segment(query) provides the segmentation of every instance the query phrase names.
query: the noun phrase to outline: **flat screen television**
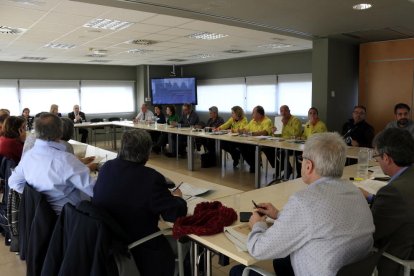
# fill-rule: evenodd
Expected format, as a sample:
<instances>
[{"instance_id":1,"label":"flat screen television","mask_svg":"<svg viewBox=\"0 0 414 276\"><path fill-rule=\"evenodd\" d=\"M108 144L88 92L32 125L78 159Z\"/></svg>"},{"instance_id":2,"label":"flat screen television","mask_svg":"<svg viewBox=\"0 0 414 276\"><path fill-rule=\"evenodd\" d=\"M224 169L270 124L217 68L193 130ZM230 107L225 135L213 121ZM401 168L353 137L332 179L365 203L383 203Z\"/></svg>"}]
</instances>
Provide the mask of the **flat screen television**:
<instances>
[{"instance_id":1,"label":"flat screen television","mask_svg":"<svg viewBox=\"0 0 414 276\"><path fill-rule=\"evenodd\" d=\"M195 77L172 77L170 78L155 78L151 79L151 91L152 95L151 97L153 105L160 104L182 104L187 103L197 105L197 85Z\"/></svg>"}]
</instances>

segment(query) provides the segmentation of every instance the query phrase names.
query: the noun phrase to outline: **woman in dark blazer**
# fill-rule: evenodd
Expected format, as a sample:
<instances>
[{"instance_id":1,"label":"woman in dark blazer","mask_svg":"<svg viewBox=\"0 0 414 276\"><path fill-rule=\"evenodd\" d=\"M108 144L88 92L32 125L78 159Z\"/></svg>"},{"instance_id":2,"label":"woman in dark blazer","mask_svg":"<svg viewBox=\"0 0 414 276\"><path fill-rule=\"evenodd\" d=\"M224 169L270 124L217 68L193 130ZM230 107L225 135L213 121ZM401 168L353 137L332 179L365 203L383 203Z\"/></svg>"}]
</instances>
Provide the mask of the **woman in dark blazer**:
<instances>
[{"instance_id":1,"label":"woman in dark blazer","mask_svg":"<svg viewBox=\"0 0 414 276\"><path fill-rule=\"evenodd\" d=\"M153 169L145 166L151 151L151 137L146 131L137 129L125 132L121 140L121 147L119 155L116 159L107 161L101 169L94 190L93 204L103 208L113 216L128 234L131 242L137 240L155 232L159 231L158 224L160 215L166 221L174 222L178 217L187 215L187 207L179 188L173 192L168 191L165 177ZM131 250L141 275L174 275L175 258L172 250L165 236L159 236Z\"/></svg>"}]
</instances>

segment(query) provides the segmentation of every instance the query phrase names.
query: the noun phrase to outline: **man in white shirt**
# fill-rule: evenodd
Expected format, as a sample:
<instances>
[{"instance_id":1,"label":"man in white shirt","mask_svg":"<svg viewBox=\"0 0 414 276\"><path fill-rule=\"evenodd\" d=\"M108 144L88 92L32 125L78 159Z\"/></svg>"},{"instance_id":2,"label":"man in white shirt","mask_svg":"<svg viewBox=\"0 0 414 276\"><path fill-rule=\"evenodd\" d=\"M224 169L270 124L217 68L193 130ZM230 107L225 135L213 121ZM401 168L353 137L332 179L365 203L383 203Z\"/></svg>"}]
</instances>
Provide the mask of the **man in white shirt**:
<instances>
[{"instance_id":1,"label":"man in white shirt","mask_svg":"<svg viewBox=\"0 0 414 276\"><path fill-rule=\"evenodd\" d=\"M22 194L26 182L30 185L37 191L45 195L53 210L59 215L63 206L67 203L75 205L81 201L85 194L91 197L93 196L93 189L96 179L90 176L90 169L78 160L76 156L65 151L65 145L59 143L62 133L62 122L60 118L53 114L49 113L44 113L36 120L35 127L37 138L34 147L24 154L19 164L15 169L9 179L9 187Z\"/></svg>"},{"instance_id":2,"label":"man in white shirt","mask_svg":"<svg viewBox=\"0 0 414 276\"><path fill-rule=\"evenodd\" d=\"M303 154L302 171L302 180L310 186L292 195L281 211L277 210L271 203L264 203L258 204L258 209L250 218L250 223L252 230L248 237L247 247L250 254L258 260L274 259L274 267L277 275L310 275L321 276L335 275L342 266L364 258L372 248L374 227L372 216L364 198L358 188L349 181L341 179L346 158L346 146L342 138L337 133L324 133L313 135L307 140ZM276 220L273 225L268 227L265 221L265 216L260 216L258 212ZM278 270L290 261L292 268L285 271Z\"/></svg>"},{"instance_id":3,"label":"man in white shirt","mask_svg":"<svg viewBox=\"0 0 414 276\"><path fill-rule=\"evenodd\" d=\"M148 106L145 102L141 107L141 113L140 111L136 117L135 116L134 122L144 121L151 120L154 118L154 115L152 111L148 110Z\"/></svg>"}]
</instances>

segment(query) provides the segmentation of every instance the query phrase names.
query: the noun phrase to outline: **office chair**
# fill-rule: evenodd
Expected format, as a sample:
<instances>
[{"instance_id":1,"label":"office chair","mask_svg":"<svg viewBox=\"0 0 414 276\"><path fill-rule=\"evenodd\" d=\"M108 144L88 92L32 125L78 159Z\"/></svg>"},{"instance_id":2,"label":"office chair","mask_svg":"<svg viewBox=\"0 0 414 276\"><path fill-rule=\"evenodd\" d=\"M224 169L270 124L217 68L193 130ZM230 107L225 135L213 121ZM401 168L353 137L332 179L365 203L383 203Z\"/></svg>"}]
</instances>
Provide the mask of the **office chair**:
<instances>
[{"instance_id":1,"label":"office chair","mask_svg":"<svg viewBox=\"0 0 414 276\"><path fill-rule=\"evenodd\" d=\"M382 255L391 260L403 266L404 268L404 276L410 276L411 269L412 270L414 270L414 260L403 260L396 257L388 253L384 252Z\"/></svg>"}]
</instances>

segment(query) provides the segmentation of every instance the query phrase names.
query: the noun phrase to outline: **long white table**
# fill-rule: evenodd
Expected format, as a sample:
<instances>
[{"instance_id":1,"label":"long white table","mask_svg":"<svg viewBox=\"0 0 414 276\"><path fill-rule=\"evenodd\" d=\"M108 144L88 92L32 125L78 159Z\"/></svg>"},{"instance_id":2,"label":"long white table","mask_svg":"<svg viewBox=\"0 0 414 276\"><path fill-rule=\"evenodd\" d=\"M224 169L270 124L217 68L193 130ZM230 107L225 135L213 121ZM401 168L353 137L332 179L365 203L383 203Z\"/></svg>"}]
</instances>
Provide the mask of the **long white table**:
<instances>
[{"instance_id":1,"label":"long white table","mask_svg":"<svg viewBox=\"0 0 414 276\"><path fill-rule=\"evenodd\" d=\"M113 141L114 149L116 149L116 138L115 127L133 128L144 129L150 131L158 131L177 135L177 141L176 146L178 149L178 135L183 135L187 137L187 143L188 149L193 149L194 138L201 138L214 139L216 143L216 152L218 162L222 159L221 155L220 142L223 141L247 144L251 145L255 147L255 188L261 188L261 169L260 165L261 151L261 147L268 147L276 149L280 149L285 151L285 168L287 167L288 157L288 151L303 151L304 145L295 141L286 141L262 139L254 136L242 137L231 133L220 135L216 135L202 131L193 131L189 128L181 128L171 127L165 124L152 124L134 123L131 121L116 121L112 122L92 123L75 124L75 127L94 127L111 126L113 133ZM192 150L187 150L187 166L188 170L194 170L194 155ZM358 147L348 147L347 154L347 158L357 159L360 148Z\"/></svg>"}]
</instances>

